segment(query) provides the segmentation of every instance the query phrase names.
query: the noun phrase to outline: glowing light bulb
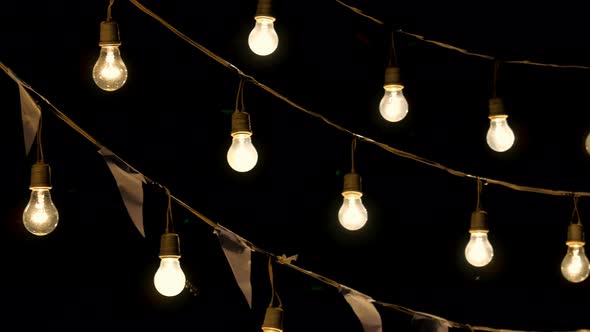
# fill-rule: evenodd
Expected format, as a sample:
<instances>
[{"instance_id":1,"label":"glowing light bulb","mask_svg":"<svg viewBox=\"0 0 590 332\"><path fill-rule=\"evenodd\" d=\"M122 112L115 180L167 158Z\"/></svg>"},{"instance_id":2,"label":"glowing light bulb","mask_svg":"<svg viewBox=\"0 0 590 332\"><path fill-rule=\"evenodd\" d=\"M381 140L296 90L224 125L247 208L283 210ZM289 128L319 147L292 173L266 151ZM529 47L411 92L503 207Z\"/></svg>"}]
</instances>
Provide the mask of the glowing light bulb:
<instances>
[{"instance_id":1,"label":"glowing light bulb","mask_svg":"<svg viewBox=\"0 0 590 332\"><path fill-rule=\"evenodd\" d=\"M504 152L511 148L514 143L515 139L514 133L508 124L507 119L508 115L504 113L502 100L499 98L492 98L489 105L490 109L490 113L489 117L490 121L490 126L487 132L486 139L488 146L493 150L497 152Z\"/></svg>"},{"instance_id":2,"label":"glowing light bulb","mask_svg":"<svg viewBox=\"0 0 590 332\"><path fill-rule=\"evenodd\" d=\"M31 183L30 187L31 191L30 199L24 210L22 218L25 228L31 233L35 235L42 236L49 234L57 227L59 216L57 209L52 201L49 189L51 189L50 178L50 172L49 165L40 163L33 165L31 173Z\"/></svg>"},{"instance_id":3,"label":"glowing light bulb","mask_svg":"<svg viewBox=\"0 0 590 332\"><path fill-rule=\"evenodd\" d=\"M577 283L584 281L590 275L590 262L585 254L584 247L582 224L570 224L568 231L568 240L566 243L568 247L567 252L561 263L561 271L563 276L570 282Z\"/></svg>"},{"instance_id":4,"label":"glowing light bulb","mask_svg":"<svg viewBox=\"0 0 590 332\"><path fill-rule=\"evenodd\" d=\"M588 134L585 140L585 147L586 151L590 154L590 134Z\"/></svg>"},{"instance_id":5,"label":"glowing light bulb","mask_svg":"<svg viewBox=\"0 0 590 332\"><path fill-rule=\"evenodd\" d=\"M160 257L161 259L159 267L154 276L154 285L157 291L162 295L170 297L178 295L184 289L186 282L186 278L184 273L181 268L179 260L180 256L179 242L178 235L173 233L164 233L161 238Z\"/></svg>"},{"instance_id":6,"label":"glowing light bulb","mask_svg":"<svg viewBox=\"0 0 590 332\"><path fill-rule=\"evenodd\" d=\"M405 118L408 112L408 103L403 94L402 89L397 86L390 86L385 88L385 93L381 100L379 105L380 113L384 119L390 122L396 122L400 121Z\"/></svg>"},{"instance_id":7,"label":"glowing light bulb","mask_svg":"<svg viewBox=\"0 0 590 332\"><path fill-rule=\"evenodd\" d=\"M93 68L92 76L94 81L98 87L106 91L114 91L122 87L126 82L128 75L127 68L121 57L119 48L120 44L118 26L114 21L110 20L101 22L100 31L100 39L99 46L101 46L99 57Z\"/></svg>"},{"instance_id":8,"label":"glowing light bulb","mask_svg":"<svg viewBox=\"0 0 590 332\"><path fill-rule=\"evenodd\" d=\"M482 267L488 264L493 259L493 248L488 239L487 218L487 213L481 210L477 210L472 213L470 231L470 239L465 248L465 259L472 265L478 267Z\"/></svg>"},{"instance_id":9,"label":"glowing light bulb","mask_svg":"<svg viewBox=\"0 0 590 332\"><path fill-rule=\"evenodd\" d=\"M340 208L338 214L338 218L341 225L346 229L353 231L360 229L365 225L368 219L368 213L361 200L362 194L360 190L360 176L355 173L347 173L344 178L344 189L342 193L343 199L343 203Z\"/></svg>"},{"instance_id":10,"label":"glowing light bulb","mask_svg":"<svg viewBox=\"0 0 590 332\"><path fill-rule=\"evenodd\" d=\"M250 122L248 113L244 112L236 111L232 114L232 143L227 152L227 160L231 168L239 172L246 172L251 170L256 165L258 158L258 153L252 143L251 137L252 133L250 129Z\"/></svg>"},{"instance_id":11,"label":"glowing light bulb","mask_svg":"<svg viewBox=\"0 0 590 332\"><path fill-rule=\"evenodd\" d=\"M255 17L256 22L254 27L250 33L248 39L248 43L251 50L257 55L264 56L271 54L277 49L279 40L278 41L278 36L274 28L274 22L276 18L264 16Z\"/></svg>"}]
</instances>

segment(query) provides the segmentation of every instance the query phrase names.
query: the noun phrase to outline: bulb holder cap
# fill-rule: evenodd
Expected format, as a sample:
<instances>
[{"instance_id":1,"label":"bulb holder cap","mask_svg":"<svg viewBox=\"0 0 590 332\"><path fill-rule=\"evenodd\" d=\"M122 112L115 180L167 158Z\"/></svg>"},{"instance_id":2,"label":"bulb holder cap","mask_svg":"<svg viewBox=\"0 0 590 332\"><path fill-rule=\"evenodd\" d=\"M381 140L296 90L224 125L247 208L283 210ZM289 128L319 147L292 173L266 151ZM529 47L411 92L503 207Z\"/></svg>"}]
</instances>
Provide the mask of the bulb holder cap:
<instances>
[{"instance_id":1,"label":"bulb holder cap","mask_svg":"<svg viewBox=\"0 0 590 332\"><path fill-rule=\"evenodd\" d=\"M237 110L233 112L232 117L232 128L231 133L233 134L241 132L247 132L251 133L250 117L248 113Z\"/></svg>"},{"instance_id":2,"label":"bulb holder cap","mask_svg":"<svg viewBox=\"0 0 590 332\"><path fill-rule=\"evenodd\" d=\"M32 166L31 171L30 189L52 189L51 180L51 175L50 168L48 164L41 163L37 163Z\"/></svg>"},{"instance_id":3,"label":"bulb holder cap","mask_svg":"<svg viewBox=\"0 0 590 332\"><path fill-rule=\"evenodd\" d=\"M567 238L567 242L566 243L568 246L573 245L584 245L585 243L584 238L583 225L581 224L575 224L573 223L568 226Z\"/></svg>"},{"instance_id":4,"label":"bulb holder cap","mask_svg":"<svg viewBox=\"0 0 590 332\"><path fill-rule=\"evenodd\" d=\"M470 233L486 233L489 231L488 227L487 216L487 212L479 209L471 213Z\"/></svg>"},{"instance_id":5,"label":"bulb holder cap","mask_svg":"<svg viewBox=\"0 0 590 332\"><path fill-rule=\"evenodd\" d=\"M255 18L260 16L274 18L272 15L271 10L271 0L259 0L257 6Z\"/></svg>"},{"instance_id":6,"label":"bulb holder cap","mask_svg":"<svg viewBox=\"0 0 590 332\"><path fill-rule=\"evenodd\" d=\"M267 307L264 319L262 326L262 330L266 332L266 331L271 332L283 332L283 318L284 312L282 308L274 307Z\"/></svg>"},{"instance_id":7,"label":"bulb holder cap","mask_svg":"<svg viewBox=\"0 0 590 332\"><path fill-rule=\"evenodd\" d=\"M505 113L503 101L501 98L495 97L489 99L489 118L507 117L507 114Z\"/></svg>"},{"instance_id":8,"label":"bulb holder cap","mask_svg":"<svg viewBox=\"0 0 590 332\"><path fill-rule=\"evenodd\" d=\"M388 86L392 86L392 85L401 87L403 90L403 86L401 83L400 75L400 71L399 67L388 66L385 71L384 82L384 87Z\"/></svg>"},{"instance_id":9,"label":"bulb holder cap","mask_svg":"<svg viewBox=\"0 0 590 332\"><path fill-rule=\"evenodd\" d=\"M359 174L354 172L349 173L344 175L343 184L343 193L352 191L353 192L362 192L361 189L361 178Z\"/></svg>"},{"instance_id":10,"label":"bulb holder cap","mask_svg":"<svg viewBox=\"0 0 590 332\"><path fill-rule=\"evenodd\" d=\"M112 20L108 20L101 22L100 27L100 33L99 46L117 46L121 45L119 33L118 24Z\"/></svg>"},{"instance_id":11,"label":"bulb holder cap","mask_svg":"<svg viewBox=\"0 0 590 332\"><path fill-rule=\"evenodd\" d=\"M173 258L181 258L180 252L179 237L176 233L164 233L161 237L160 246L160 250L159 257L162 258L172 257Z\"/></svg>"}]
</instances>

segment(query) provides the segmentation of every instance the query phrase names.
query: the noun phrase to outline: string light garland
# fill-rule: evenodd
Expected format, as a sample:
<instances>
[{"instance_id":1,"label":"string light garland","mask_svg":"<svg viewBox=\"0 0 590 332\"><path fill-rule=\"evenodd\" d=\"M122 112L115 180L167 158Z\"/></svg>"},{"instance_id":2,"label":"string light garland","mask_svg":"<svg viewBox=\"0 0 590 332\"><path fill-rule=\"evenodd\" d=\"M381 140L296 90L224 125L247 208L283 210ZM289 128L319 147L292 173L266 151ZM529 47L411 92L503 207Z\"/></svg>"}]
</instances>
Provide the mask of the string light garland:
<instances>
[{"instance_id":1,"label":"string light garland","mask_svg":"<svg viewBox=\"0 0 590 332\"><path fill-rule=\"evenodd\" d=\"M348 287L330 278L298 266L293 263L297 256L286 257L285 255L278 255L257 246L250 241L242 237L243 241L247 247L256 252L264 255L276 262L308 276L328 285L341 290ZM80 127L56 107L46 98L35 90L29 85L16 76L10 69L0 62L0 68L8 74L13 80L36 95L49 105L51 112L65 123L99 149L105 147ZM399 305L376 300L373 303L389 309L411 315L422 315L438 321L448 327L461 328L465 328L471 331L480 331L503 332L507 330L483 326L479 326L456 322L442 317L415 310ZM168 189L167 193L169 198L210 226L217 229L220 225L210 219L175 196ZM166 188L157 182L155 182L119 157L115 155L115 157L128 166L135 172L143 175L150 184L156 185ZM574 197L585 196L590 196L589 192L576 192ZM197 291L191 284L190 286L191 293ZM547 194L553 193L553 191L548 191Z\"/></svg>"},{"instance_id":2,"label":"string light garland","mask_svg":"<svg viewBox=\"0 0 590 332\"><path fill-rule=\"evenodd\" d=\"M241 77L271 93L298 109L302 110L321 119L339 129L351 134L353 138L374 144L381 147L385 150L400 156L414 160L446 171L451 174L466 177L475 178L479 181L483 179L488 183L492 183L510 188L515 190L552 195L572 195L577 198L583 196L590 196L590 193L555 190L517 185L503 181L484 178L453 170L442 165L409 153L392 148L384 144L352 132L349 130L333 123L321 115L307 110L295 104L273 90L260 83L250 76L244 74L234 66L222 59L222 63L228 63L228 67L236 71ZM440 320L453 327L467 327L472 330L476 330L497 331L492 328L471 326L467 324L456 323L430 314L426 314L399 306L378 301L374 303L400 311L413 314L423 314L432 318ZM298 267L289 262L284 261L278 256L251 245L252 249L275 259L280 263L311 276L328 284L338 287L344 287L330 279ZM97 141L80 128L56 108L46 99L25 83L19 80L17 82L36 94L47 103L55 114L83 136L100 147ZM169 192L169 200L173 200L181 205L207 223L211 225L217 225L210 220L184 203ZM575 231L570 232L575 235L568 236L568 242L580 242L578 234L584 234L576 231L582 227L569 227ZM526 62L519 62L521 63L539 65L544 65L558 67L566 67L554 65ZM0 65L7 74L10 70L0 62ZM569 67L580 68L579 66L566 66ZM581 225L578 217L578 223L573 225ZM130 1L137 5L135 0ZM580 67L587 70L587 67Z\"/></svg>"}]
</instances>

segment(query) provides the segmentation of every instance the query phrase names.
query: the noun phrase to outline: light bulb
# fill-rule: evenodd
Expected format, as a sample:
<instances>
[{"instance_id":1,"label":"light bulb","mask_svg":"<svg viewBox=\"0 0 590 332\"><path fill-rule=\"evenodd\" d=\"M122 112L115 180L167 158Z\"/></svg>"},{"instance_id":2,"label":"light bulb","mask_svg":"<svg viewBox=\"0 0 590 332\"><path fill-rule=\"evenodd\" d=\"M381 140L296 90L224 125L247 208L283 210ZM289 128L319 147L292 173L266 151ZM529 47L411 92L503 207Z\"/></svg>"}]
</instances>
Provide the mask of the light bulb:
<instances>
[{"instance_id":1,"label":"light bulb","mask_svg":"<svg viewBox=\"0 0 590 332\"><path fill-rule=\"evenodd\" d=\"M398 85L389 85L384 88L385 90L384 96L381 99L379 107L380 113L384 119L390 122L396 122L400 121L405 118L408 112L408 103L406 99L403 94L402 88Z\"/></svg>"},{"instance_id":2,"label":"light bulb","mask_svg":"<svg viewBox=\"0 0 590 332\"><path fill-rule=\"evenodd\" d=\"M585 148L588 154L589 153L590 155L590 134L588 134L585 140Z\"/></svg>"},{"instance_id":3,"label":"light bulb","mask_svg":"<svg viewBox=\"0 0 590 332\"><path fill-rule=\"evenodd\" d=\"M258 159L258 155L257 151L253 145L251 139L251 133L236 133L232 135L232 143L227 153L227 160L230 166L235 170L239 172L246 172L251 170L256 164Z\"/></svg>"},{"instance_id":4,"label":"light bulb","mask_svg":"<svg viewBox=\"0 0 590 332\"><path fill-rule=\"evenodd\" d=\"M568 228L568 239L566 243L568 247L567 252L561 263L561 271L563 276L570 282L576 283L584 281L590 275L590 263L584 251L583 230L581 224L570 224Z\"/></svg>"},{"instance_id":5,"label":"light bulb","mask_svg":"<svg viewBox=\"0 0 590 332\"><path fill-rule=\"evenodd\" d=\"M25 228L31 233L35 235L42 236L49 234L57 227L59 216L58 212L51 198L49 190L51 189L50 176L50 169L48 164L38 163L32 166L31 175L31 182L30 186L31 192L30 199L24 210L22 218Z\"/></svg>"},{"instance_id":6,"label":"light bulb","mask_svg":"<svg viewBox=\"0 0 590 332\"><path fill-rule=\"evenodd\" d=\"M97 86L106 91L113 91L122 87L126 82L128 75L127 69L122 59L118 46L102 46L99 57L93 68L93 78Z\"/></svg>"},{"instance_id":7,"label":"light bulb","mask_svg":"<svg viewBox=\"0 0 590 332\"><path fill-rule=\"evenodd\" d=\"M255 19L256 22L254 27L251 31L248 38L248 43L251 50L257 55L264 56L271 54L277 49L279 40L278 41L278 36L274 28L274 24L275 18L268 16L256 16Z\"/></svg>"},{"instance_id":8,"label":"light bulb","mask_svg":"<svg viewBox=\"0 0 590 332\"><path fill-rule=\"evenodd\" d=\"M493 248L489 241L486 233L474 232L470 234L470 239L465 249L465 256L468 262L472 265L478 267L482 267L488 264L492 260L493 256Z\"/></svg>"},{"instance_id":9,"label":"light bulb","mask_svg":"<svg viewBox=\"0 0 590 332\"><path fill-rule=\"evenodd\" d=\"M509 126L507 122L506 115L502 117L496 117L490 119L490 126L487 133L486 139L489 146L493 150L498 152L502 152L506 151L511 148L515 140L515 136L512 130Z\"/></svg>"},{"instance_id":10,"label":"light bulb","mask_svg":"<svg viewBox=\"0 0 590 332\"><path fill-rule=\"evenodd\" d=\"M366 209L362 202L362 193L360 190L360 176L356 173L347 173L344 178L344 189L342 193L343 199L343 203L340 208L338 214L338 218L341 225L346 229L353 231L360 229L365 225L368 219L368 214Z\"/></svg>"},{"instance_id":11,"label":"light bulb","mask_svg":"<svg viewBox=\"0 0 590 332\"><path fill-rule=\"evenodd\" d=\"M179 258L167 257L162 257L159 268L154 276L154 285L158 292L165 296L171 297L179 294L184 289L186 281L185 275L180 266Z\"/></svg>"},{"instance_id":12,"label":"light bulb","mask_svg":"<svg viewBox=\"0 0 590 332\"><path fill-rule=\"evenodd\" d=\"M166 233L161 236L160 254L159 256L161 259L159 267L154 276L154 285L157 291L162 295L170 297L178 295L184 288L186 283L186 277L180 266L179 258L181 257L180 253L179 240L178 235L174 233Z\"/></svg>"},{"instance_id":13,"label":"light bulb","mask_svg":"<svg viewBox=\"0 0 590 332\"><path fill-rule=\"evenodd\" d=\"M57 227L59 216L58 212L53 202L52 202L50 193L48 189L32 189L29 201L23 213L23 223L26 229L31 233L35 235L42 236L49 234Z\"/></svg>"},{"instance_id":14,"label":"light bulb","mask_svg":"<svg viewBox=\"0 0 590 332\"><path fill-rule=\"evenodd\" d=\"M265 314L264 320L262 326L262 331L267 332L283 332L283 317L284 313L282 308L276 307L268 307Z\"/></svg>"},{"instance_id":15,"label":"light bulb","mask_svg":"<svg viewBox=\"0 0 590 332\"><path fill-rule=\"evenodd\" d=\"M94 81L98 87L106 91L113 91L122 87L126 82L128 75L127 69L121 57L119 47L121 44L119 36L118 24L112 20L102 21L100 27L100 40L99 45L101 48L99 57L93 68L92 74Z\"/></svg>"}]
</instances>

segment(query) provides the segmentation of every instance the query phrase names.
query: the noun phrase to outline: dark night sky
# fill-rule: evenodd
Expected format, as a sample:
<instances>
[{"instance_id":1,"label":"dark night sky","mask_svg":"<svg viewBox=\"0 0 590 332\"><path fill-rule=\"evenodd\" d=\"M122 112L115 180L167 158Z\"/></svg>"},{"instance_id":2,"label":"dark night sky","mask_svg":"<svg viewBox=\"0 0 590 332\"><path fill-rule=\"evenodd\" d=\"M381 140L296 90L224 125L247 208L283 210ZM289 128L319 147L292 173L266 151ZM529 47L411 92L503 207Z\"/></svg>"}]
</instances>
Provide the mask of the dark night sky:
<instances>
[{"instance_id":1,"label":"dark night sky","mask_svg":"<svg viewBox=\"0 0 590 332\"><path fill-rule=\"evenodd\" d=\"M565 237L573 206L571 198L516 191L496 185L484 186L481 203L489 215L494 261L482 269L470 267L462 256L476 199L476 182L391 154L370 143L359 142L355 155L356 169L363 178L363 201L369 212L369 221L361 231L349 232L339 225L336 214L341 203L342 175L350 171L351 136L285 103L250 83L244 87L244 105L250 114L259 161L250 173L233 172L224 157L230 142L230 117L239 80L237 75L188 44L127 1L115 1L112 13L121 30L121 51L130 74L127 83L115 93L96 88L90 74L99 52L98 33L109 2L105 0L72 4L60 2L12 3L3 6L1 61L102 144L201 213L272 253L298 256L297 265L330 278L377 299L467 324L506 329L557 331L590 328L590 279L578 284L566 282L558 268L566 250ZM510 64L500 64L497 88L505 102L517 139L514 147L503 155L491 151L484 142L493 77L493 62L443 48L397 33L396 52L411 110L401 123L386 123L378 113L391 30L402 30L502 60L529 60L545 63L590 66L589 24L581 9L564 1L550 7L491 2L477 5L404 3L369 0L347 2L388 23L381 26L333 1L303 3L276 0L274 6L280 48L268 58L252 55L246 41L253 24L256 0L200 2L150 0L141 2L183 33L292 101L356 133L470 174L547 189L590 192L590 157L582 145L590 127L588 97L590 70ZM1 243L5 261L2 276L3 321L8 324L84 329L130 327L138 331L161 326L189 330L258 331L270 298L266 255L252 254L253 309L248 309L211 227L177 205L173 205L174 222L181 239L183 270L198 292L165 299L156 292L151 281L159 263L157 242L164 228L166 198L160 189L146 184L145 219L147 235L144 239L135 229L126 212L115 183L97 148L52 114L43 103L43 147L53 175L52 197L61 214L57 230L43 238L26 233L20 218L29 196L29 171L35 155L24 155L17 85L6 75L0 75L4 162ZM285 331L363 331L353 312L336 289L286 267L275 265L275 283L285 309ZM385 332L410 329L410 316L379 306ZM579 199L582 222L587 225L590 215L587 198Z\"/></svg>"}]
</instances>

